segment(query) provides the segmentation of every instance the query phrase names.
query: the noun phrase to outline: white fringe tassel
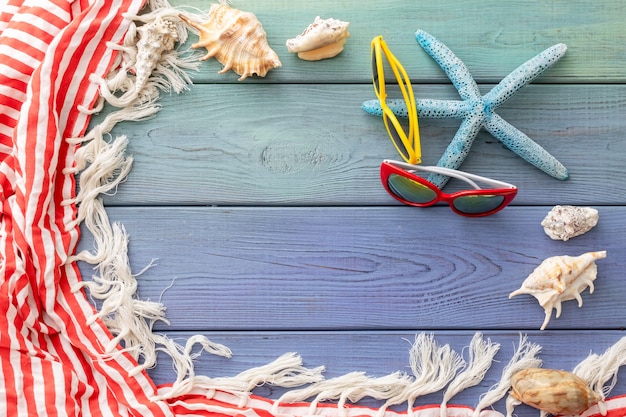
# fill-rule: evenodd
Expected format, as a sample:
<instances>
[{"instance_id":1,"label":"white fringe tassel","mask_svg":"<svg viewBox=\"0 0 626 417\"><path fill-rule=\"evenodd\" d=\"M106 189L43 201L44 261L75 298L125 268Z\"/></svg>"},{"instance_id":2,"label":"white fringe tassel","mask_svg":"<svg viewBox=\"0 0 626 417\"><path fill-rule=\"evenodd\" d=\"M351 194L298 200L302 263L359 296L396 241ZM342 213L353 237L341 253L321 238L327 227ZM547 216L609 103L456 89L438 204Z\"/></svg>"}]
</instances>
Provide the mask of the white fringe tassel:
<instances>
[{"instance_id":1,"label":"white fringe tassel","mask_svg":"<svg viewBox=\"0 0 626 417\"><path fill-rule=\"evenodd\" d=\"M448 386L443 395L443 399L440 408L440 417L447 417L447 403L456 395L468 388L477 385L482 381L494 358L501 346L497 343L492 343L490 339L484 340L482 334L478 332L474 336L469 346L469 363L465 369L455 377L455 378Z\"/></svg>"},{"instance_id":2,"label":"white fringe tassel","mask_svg":"<svg viewBox=\"0 0 626 417\"><path fill-rule=\"evenodd\" d=\"M303 366L301 357L294 353L286 353L269 364L247 370L233 377L224 377L212 378L205 376L195 376L192 371L187 374L181 374L172 388L162 392L155 400L175 398L191 392L201 392L210 399L216 391L226 391L241 397L239 407L244 408L253 389L261 385L268 384L289 388L319 382L323 379L324 366L310 369Z\"/></svg>"},{"instance_id":3,"label":"white fringe tassel","mask_svg":"<svg viewBox=\"0 0 626 417\"><path fill-rule=\"evenodd\" d=\"M409 416L413 416L413 408L415 401L418 397L442 390L454 377L459 370L466 364L460 355L451 349L449 345L439 346L432 335L419 334L416 338L410 352L410 365L416 380L405 390L399 398L388 400L382 408L386 409L388 406L399 403L394 401L407 402L407 411Z\"/></svg>"},{"instance_id":4,"label":"white fringe tassel","mask_svg":"<svg viewBox=\"0 0 626 417\"><path fill-rule=\"evenodd\" d=\"M541 359L536 357L540 352L542 346L527 341L526 335L520 335L520 343L515 353L505 368L503 369L500 381L496 384L487 392L481 398L473 413L473 417L479 417L481 411L490 406L505 396L510 387L511 377L517 372L523 369L535 367L540 367L542 363Z\"/></svg>"},{"instance_id":5,"label":"white fringe tassel","mask_svg":"<svg viewBox=\"0 0 626 417\"><path fill-rule=\"evenodd\" d=\"M302 389L286 392L273 404L273 412L277 413L281 404L298 402L312 398L309 411L310 415L314 415L319 403L324 401L337 400L342 416L346 414L345 402L356 402L366 397L385 401L376 414L382 417L390 406L407 402L408 415L413 415L413 406L416 399L421 396L442 390L465 364L462 358L447 345L439 346L432 335L422 333L417 335L410 349L410 363L413 375L397 372L381 377L371 377L362 372L354 372L338 377L318 382ZM452 391L456 393L480 379L486 362L488 367L495 352L491 343L485 343L490 348L480 349L482 337L475 336L472 349L475 359L468 370L455 385L449 396L453 396ZM472 379L467 375L472 373Z\"/></svg>"},{"instance_id":6,"label":"white fringe tassel","mask_svg":"<svg viewBox=\"0 0 626 417\"><path fill-rule=\"evenodd\" d=\"M309 415L315 415L318 404L323 401L338 400L337 406L344 416L347 412L345 406L347 402L356 402L364 398L368 397L380 400L384 400L397 395L405 389L412 381L410 376L399 372L376 378L367 376L364 372L353 372L342 376L321 381L301 389L288 391L274 402L272 412L276 415L281 404L289 404L308 399L314 397L309 408Z\"/></svg>"},{"instance_id":7,"label":"white fringe tassel","mask_svg":"<svg viewBox=\"0 0 626 417\"><path fill-rule=\"evenodd\" d=\"M617 382L617 375L620 367L626 365L626 337L623 337L609 348L601 355L591 354L574 368L573 373L577 375L587 382L590 388L603 398L598 404L598 407L602 415L606 415L607 411L604 401L614 387Z\"/></svg>"},{"instance_id":8,"label":"white fringe tassel","mask_svg":"<svg viewBox=\"0 0 626 417\"><path fill-rule=\"evenodd\" d=\"M181 395L194 387L193 359L200 353L193 353L194 346L200 345L203 350L216 355L231 357L228 347L213 342L202 336L191 337L183 347L166 336L153 333L153 324L158 321L166 322L164 305L159 302L144 301L136 297L137 281L131 270L128 254L128 236L123 226L109 221L101 196L114 192L130 171L134 159L125 156L128 139L121 135L108 142L104 139L118 122L143 120L154 116L161 109L157 103L159 90L180 92L188 88L191 80L186 70L199 68L197 58L184 57L177 51L170 48L155 48L159 56L141 50L142 36L152 36L150 31L159 26L152 24L160 19L171 19L176 32L171 35L182 43L187 38L187 31L178 17L178 12L162 0L152 2L165 8L140 16L125 16L144 23L138 30L133 22L122 46L108 45L119 51L111 73L105 79L94 79L100 86L101 96L120 109L109 113L102 122L81 138L68 138L69 144L81 144L75 155L75 166L67 169L65 173L79 174L79 191L75 197L62 203L79 205L77 217L70 227L83 223L94 237L94 251L82 251L68 261L82 261L95 265L98 272L91 281L83 281L72 290L77 291L87 288L91 297L101 302L100 311L90 319L90 323L101 318L115 337L104 349L110 357L119 353L118 344L140 364L131 374L136 374L155 365L158 351L166 352L172 359L178 377L170 390ZM93 110L79 108L90 115L102 109L103 104L101 99ZM142 60L148 56L154 61L147 66ZM113 95L117 91L127 91L120 97ZM303 373L297 366L290 371ZM173 25L165 24L170 30ZM143 75L143 81L137 81ZM244 385L244 391L250 388Z\"/></svg>"}]
</instances>

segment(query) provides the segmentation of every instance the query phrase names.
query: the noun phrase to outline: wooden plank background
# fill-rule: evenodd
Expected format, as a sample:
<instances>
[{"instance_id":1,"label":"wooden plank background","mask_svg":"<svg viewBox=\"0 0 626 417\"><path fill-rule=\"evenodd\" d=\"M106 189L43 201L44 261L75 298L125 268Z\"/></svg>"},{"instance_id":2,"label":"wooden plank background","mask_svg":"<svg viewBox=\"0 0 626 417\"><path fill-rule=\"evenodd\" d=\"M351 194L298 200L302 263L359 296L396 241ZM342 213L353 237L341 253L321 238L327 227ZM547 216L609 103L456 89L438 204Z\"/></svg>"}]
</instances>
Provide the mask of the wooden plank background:
<instances>
[{"instance_id":1,"label":"wooden plank background","mask_svg":"<svg viewBox=\"0 0 626 417\"><path fill-rule=\"evenodd\" d=\"M199 332L230 347L236 356L229 360L203 355L197 361L197 371L212 376L233 375L292 351L302 354L307 366L326 365L328 378L356 370L379 376L408 368L408 341L424 330L461 352L478 330L503 346L484 382L457 397L453 402L475 406L480 395L497 380L522 332L541 345L544 367L571 369L591 352L601 353L624 335L626 184L626 72L626 4L621 0L412 1L234 1L233 6L257 14L283 64L265 77L238 82L235 73L216 74L222 66L214 60L204 62L189 92L162 97L163 110L150 121L119 124L112 133L128 135L135 162L130 176L114 196L104 197L112 219L123 223L131 235L130 253L133 269L138 272L156 258L155 265L139 276L139 297L164 301L171 324L158 324L156 329L180 340ZM374 98L371 82L370 40L381 33L409 73L417 98L458 98L450 82L414 39L416 29L424 29L443 41L463 60L485 92L523 62L555 43L567 43L568 53L555 66L504 104L498 113L551 152L571 171L569 181L555 180L520 159L487 133L481 131L462 169L516 184L520 191L512 206L489 218L469 219L454 215L447 206L419 209L398 205L381 187L377 169L383 158L397 158L380 119L361 111L361 102ZM583 295L583 307L567 301L559 320L553 317L546 331L538 331L545 313L531 296L507 297L544 258L555 255L576 255L593 250L607 250L608 258L599 261L595 293ZM305 62L286 52L285 41L301 32L318 15L352 22L345 52L330 61ZM589 233L566 242L549 240L539 223L555 204L591 205L600 211L600 224ZM459 120L420 120L424 164L435 164L459 125ZM166 357L150 373L159 384L175 377ZM210 2L176 0L175 4L208 10ZM536 416L538 411L522 405L515 410L519 416ZM626 394L623 371L612 395ZM257 393L276 398L281 392L265 386ZM80 247L94 246L86 232ZM417 403L441 402L434 394ZM86 278L93 273L89 265L80 266Z\"/></svg>"}]
</instances>

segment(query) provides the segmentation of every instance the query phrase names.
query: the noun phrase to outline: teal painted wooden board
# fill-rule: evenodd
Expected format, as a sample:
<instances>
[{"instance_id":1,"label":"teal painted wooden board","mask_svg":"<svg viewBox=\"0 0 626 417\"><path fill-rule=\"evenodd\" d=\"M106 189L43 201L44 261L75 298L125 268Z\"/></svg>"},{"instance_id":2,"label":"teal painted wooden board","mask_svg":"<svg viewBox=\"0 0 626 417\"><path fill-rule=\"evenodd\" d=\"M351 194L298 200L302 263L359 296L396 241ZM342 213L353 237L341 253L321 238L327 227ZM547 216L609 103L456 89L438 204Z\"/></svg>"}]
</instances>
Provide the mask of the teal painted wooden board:
<instances>
[{"instance_id":1,"label":"teal painted wooden board","mask_svg":"<svg viewBox=\"0 0 626 417\"><path fill-rule=\"evenodd\" d=\"M238 85L196 85L182 96L162 97L163 108L156 118L144 122L122 123L115 128L113 135L127 135L130 140L128 152L136 159L128 179L107 203L117 205L366 205L395 204L379 184L378 169L383 158L400 158L387 136L382 120L361 110L361 103L374 97L371 85L317 85L291 84L250 86ZM572 176L567 182L555 180L519 158L486 132L481 132L461 169L516 184L521 189L514 204L624 204L625 190L626 120L621 116L626 110L626 88L622 85L531 85L522 90L502 107L498 113L544 147L567 166ZM461 124L459 120L421 119L420 124L424 164L435 164ZM415 88L417 97L455 99L459 96L450 85L420 85ZM493 86L481 86L485 93Z\"/></svg>"},{"instance_id":2,"label":"teal painted wooden board","mask_svg":"<svg viewBox=\"0 0 626 417\"><path fill-rule=\"evenodd\" d=\"M623 82L625 76L621 62L626 55L626 33L622 25L626 17L626 7L621 0L606 0L591 2L584 0L560 0L547 2L540 0L519 0L503 2L495 0L486 0L479 3L469 0L424 1L376 0L343 1L327 0L306 2L278 0L258 2L253 0L239 0L233 3L236 8L254 13L262 23L271 46L279 55L283 66L270 72L266 79L248 79L244 83L267 82L275 83L294 82L368 82L371 78L369 59L371 38L382 34L388 41L393 51L406 67L413 80L447 82L446 77L417 44L413 35L417 29L426 30L443 41L462 59L480 82L497 82L522 63L553 44L567 43L569 50L565 58L539 82ZM287 52L285 42L303 31L318 15L349 21L351 36L343 53L336 59L320 62L304 62ZM214 83L237 82L236 74L216 74L223 66L211 59L203 67L197 81ZM175 0L172 4L193 6L207 11L212 2L201 0Z\"/></svg>"},{"instance_id":3,"label":"teal painted wooden board","mask_svg":"<svg viewBox=\"0 0 626 417\"><path fill-rule=\"evenodd\" d=\"M548 329L619 329L626 326L623 274L626 255L624 236L626 213L624 207L599 207L601 220L598 226L587 234L564 242L550 240L539 224L550 208L512 207L488 218L470 219L455 215L447 206L427 209L404 207L372 208L122 208L110 209L112 219L125 224L131 237L130 251L133 270L139 272L156 257L156 265L139 276L139 294L142 299L163 300L174 330L214 330L409 329L539 329L545 313L532 296L521 295L509 301L508 294L519 287L526 276L547 257L558 255L579 255L587 251L608 250L608 259L599 260L595 294L584 293L584 306L579 309L575 301L564 303L561 319L552 318ZM92 248L89 238L85 236L81 247Z\"/></svg>"},{"instance_id":4,"label":"teal painted wooden board","mask_svg":"<svg viewBox=\"0 0 626 417\"><path fill-rule=\"evenodd\" d=\"M198 373L212 377L233 376L245 370L268 363L284 353L297 352L301 355L305 366L312 368L319 366L326 366L325 378L335 377L357 370L365 372L371 376L383 376L397 371L410 373L408 350L419 329L405 331L373 332L364 331L330 332L208 332L204 334L213 341L229 346L233 352L233 357L229 359L204 354L195 361ZM557 331L526 332L529 341L543 346L540 355L545 368L571 370L591 353L601 354L624 335L624 331L581 331L573 338L570 333ZM500 344L500 349L491 368L481 383L457 395L451 403L475 406L480 396L499 380L503 368L510 359L519 342L520 334L514 331L493 332L488 330L483 336ZM433 334L440 344L448 344L467 359L467 352L463 351L475 333L469 331L438 331ZM161 366L149 371L157 383L166 383L174 378L171 368L167 366L168 358L160 355ZM256 389L255 393L271 398L279 398L283 390L269 385ZM441 393L435 393L418 399L416 405L441 403ZM537 416L538 411L526 406L520 406L515 409L517 416ZM612 392L614 396L626 392L626 380L620 376ZM171 332L171 335L187 339L192 333ZM495 404L495 410L505 412L504 400ZM381 404L371 400L364 402L369 405Z\"/></svg>"}]
</instances>

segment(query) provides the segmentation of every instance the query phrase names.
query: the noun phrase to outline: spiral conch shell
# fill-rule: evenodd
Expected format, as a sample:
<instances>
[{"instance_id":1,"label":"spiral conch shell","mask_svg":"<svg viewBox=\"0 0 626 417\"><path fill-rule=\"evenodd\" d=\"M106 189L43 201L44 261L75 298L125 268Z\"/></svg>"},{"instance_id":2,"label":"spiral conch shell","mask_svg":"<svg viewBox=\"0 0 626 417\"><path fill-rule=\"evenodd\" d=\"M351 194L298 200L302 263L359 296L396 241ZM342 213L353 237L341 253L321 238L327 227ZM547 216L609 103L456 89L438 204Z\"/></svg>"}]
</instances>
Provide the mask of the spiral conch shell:
<instances>
[{"instance_id":1,"label":"spiral conch shell","mask_svg":"<svg viewBox=\"0 0 626 417\"><path fill-rule=\"evenodd\" d=\"M593 282L596 278L597 268L595 261L606 257L606 250L586 253L576 257L564 255L547 258L530 274L522 284L521 288L511 293L509 298L522 294L529 294L535 297L544 309L546 314L541 330L545 329L550 319L552 310L556 308L556 317L561 316L561 302L576 299L578 303L580 308L583 302L580 295L588 286L592 294L594 289Z\"/></svg>"},{"instance_id":2,"label":"spiral conch shell","mask_svg":"<svg viewBox=\"0 0 626 417\"><path fill-rule=\"evenodd\" d=\"M117 107L125 107L137 102L149 100L155 91L152 87L157 86L162 89L172 88L177 91L179 85L186 85L186 79L180 77L176 71L171 69L173 62L177 62L177 53L174 49L175 44L181 39L176 25L176 21L169 16L157 14L149 17L142 16L145 20L143 25L137 27L134 22L130 25L129 33L123 45L110 45L112 49L118 50L122 52L123 61L121 65L122 70L112 77L105 79L93 75L89 78L100 85L101 96L110 104ZM115 95L115 91L124 91L123 95ZM159 81L151 82L152 78Z\"/></svg>"},{"instance_id":3,"label":"spiral conch shell","mask_svg":"<svg viewBox=\"0 0 626 417\"><path fill-rule=\"evenodd\" d=\"M327 19L323 19L318 15L312 24L307 27L301 34L294 38L287 40L286 45L290 53L297 53L300 59L312 61L334 57L343 51L345 42L350 35L348 31L349 22L346 22L331 18Z\"/></svg>"},{"instance_id":4,"label":"spiral conch shell","mask_svg":"<svg viewBox=\"0 0 626 417\"><path fill-rule=\"evenodd\" d=\"M584 234L593 228L598 222L598 210L588 207L564 206L558 205L553 207L541 223L544 228L545 233L553 240L561 240L566 241L570 238Z\"/></svg>"},{"instance_id":5,"label":"spiral conch shell","mask_svg":"<svg viewBox=\"0 0 626 417\"><path fill-rule=\"evenodd\" d=\"M261 24L253 13L235 9L226 4L215 4L211 6L208 15L208 20L200 25L181 13L180 18L188 24L199 31L199 41L190 47L199 48L203 47L207 49L207 54L200 59L206 60L214 56L224 67L219 73L225 73L231 69L240 76L240 81L252 75L264 77L270 69L282 66L277 54L268 44L265 32Z\"/></svg>"}]
</instances>

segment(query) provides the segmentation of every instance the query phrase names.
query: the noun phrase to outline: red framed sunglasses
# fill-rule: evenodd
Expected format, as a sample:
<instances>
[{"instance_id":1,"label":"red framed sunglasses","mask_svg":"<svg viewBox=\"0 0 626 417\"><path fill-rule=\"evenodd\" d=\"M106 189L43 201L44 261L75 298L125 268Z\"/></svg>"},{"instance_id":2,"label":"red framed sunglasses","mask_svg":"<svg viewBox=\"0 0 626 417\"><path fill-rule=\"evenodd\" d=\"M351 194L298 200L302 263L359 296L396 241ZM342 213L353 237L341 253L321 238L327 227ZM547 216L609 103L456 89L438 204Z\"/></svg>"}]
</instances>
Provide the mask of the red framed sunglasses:
<instances>
[{"instance_id":1,"label":"red framed sunglasses","mask_svg":"<svg viewBox=\"0 0 626 417\"><path fill-rule=\"evenodd\" d=\"M517 187L508 183L444 167L414 165L392 160L386 160L381 164L380 171L381 181L387 192L399 201L405 204L417 207L428 207L440 202L447 202L454 212L462 216L477 217L491 215L503 209L513 200L517 193ZM459 179L471 185L473 189L460 191L449 194L445 193L433 184L415 173L419 171L439 174ZM476 182L484 183L492 188L483 189Z\"/></svg>"}]
</instances>

